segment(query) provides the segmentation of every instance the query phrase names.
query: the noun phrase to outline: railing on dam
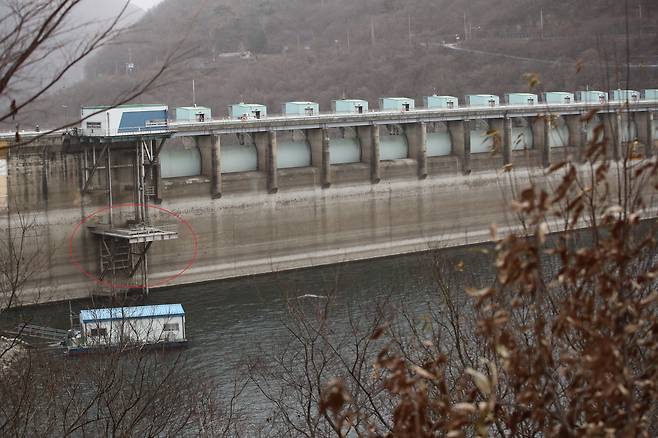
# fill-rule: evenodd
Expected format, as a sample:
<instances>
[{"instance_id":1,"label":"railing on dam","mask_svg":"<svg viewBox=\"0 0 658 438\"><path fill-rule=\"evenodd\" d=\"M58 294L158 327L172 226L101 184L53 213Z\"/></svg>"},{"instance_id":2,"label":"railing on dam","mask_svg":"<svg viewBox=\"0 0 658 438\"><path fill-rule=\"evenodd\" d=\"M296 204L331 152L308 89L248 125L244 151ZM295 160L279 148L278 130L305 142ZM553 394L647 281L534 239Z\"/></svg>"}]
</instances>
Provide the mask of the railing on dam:
<instances>
[{"instance_id":1,"label":"railing on dam","mask_svg":"<svg viewBox=\"0 0 658 438\"><path fill-rule=\"evenodd\" d=\"M519 105L502 105L494 107L461 107L450 109L429 109L419 108L409 111L374 111L358 114L327 113L309 116L270 116L259 119L215 119L202 122L170 122L169 129L173 136L188 136L203 135L209 132L218 133L251 132L274 130L311 129L321 127L334 127L361 126L374 124L410 123L489 119L495 119L509 117L534 117L550 114L561 116L567 115L584 114L593 111L604 114L622 111L632 113L658 110L658 101L642 101L634 103L612 102L602 104L586 103Z\"/></svg>"}]
</instances>

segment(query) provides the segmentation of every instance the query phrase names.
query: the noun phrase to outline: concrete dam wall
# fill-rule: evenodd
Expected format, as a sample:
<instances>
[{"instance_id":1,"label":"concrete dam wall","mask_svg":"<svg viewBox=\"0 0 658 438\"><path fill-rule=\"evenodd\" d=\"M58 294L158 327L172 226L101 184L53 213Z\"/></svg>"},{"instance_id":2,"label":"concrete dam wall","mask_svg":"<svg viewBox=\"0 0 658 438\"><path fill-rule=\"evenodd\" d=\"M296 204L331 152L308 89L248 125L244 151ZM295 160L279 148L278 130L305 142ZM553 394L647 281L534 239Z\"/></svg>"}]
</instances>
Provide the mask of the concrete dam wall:
<instances>
[{"instance_id":1,"label":"concrete dam wall","mask_svg":"<svg viewBox=\"0 0 658 438\"><path fill-rule=\"evenodd\" d=\"M544 133L528 133L519 127L519 137L530 137L523 149L513 142L513 125L505 125L507 147L498 152L493 141L480 133L481 142L492 141L490 148L473 147L466 133L473 129L468 124L444 127L419 124L400 129L361 127L350 130L315 129L311 132L232 134L168 140L159 144L154 140L144 149L135 148L135 142L89 145L83 147L56 137L45 138L26 146L4 149L7 175L0 177L0 217L4 217L0 232L24 252L22 270L23 304L87 297L96 293L106 294L141 285L139 277L124 278L112 271L100 279L104 249L95 232L110 223L128 225L145 214L150 222L177 233L177 239L153 242L145 261L149 285L153 288L415 252L487 241L492 222L502 227L517 225L508 207L512 186L526 186L531 179L542 184L545 166L569 155L580 156L582 145L559 147ZM154 161L143 181L149 181L149 187L141 187L143 199L138 196L139 154L145 152ZM120 254L136 257L130 248L113 248L113 263L120 264ZM504 164L514 164L512 173L502 172ZM307 144L308 155L297 153Z\"/></svg>"}]
</instances>

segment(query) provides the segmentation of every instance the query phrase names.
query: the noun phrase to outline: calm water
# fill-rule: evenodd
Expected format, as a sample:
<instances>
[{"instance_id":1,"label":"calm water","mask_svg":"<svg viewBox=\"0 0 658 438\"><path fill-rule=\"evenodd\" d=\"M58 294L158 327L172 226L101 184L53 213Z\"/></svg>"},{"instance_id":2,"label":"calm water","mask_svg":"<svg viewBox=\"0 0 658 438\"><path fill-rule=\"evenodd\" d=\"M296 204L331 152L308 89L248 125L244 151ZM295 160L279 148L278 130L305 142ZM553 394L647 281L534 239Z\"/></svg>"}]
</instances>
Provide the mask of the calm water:
<instances>
[{"instance_id":1,"label":"calm water","mask_svg":"<svg viewBox=\"0 0 658 438\"><path fill-rule=\"evenodd\" d=\"M282 323L287 314L287 299L318 300L312 297L298 298L305 295L324 296L331 294L335 295L336 309L332 314L333 322L339 325L347 322L347 309L357 316L368 317L374 303L389 300L393 305L403 303L422 312L427 300L434 300L435 288L431 269L433 258L429 253L374 260L274 274L165 289L153 292L145 301L130 304L182 303L186 312L188 347L184 352L188 357L187 365L213 377L221 390L229 391L236 368L247 357L258 353L260 348L272 349L289 334ZM483 253L483 246L442 251L446 264L452 268L462 259L465 263L461 276L463 281L474 286L491 278L490 263L486 263L489 256ZM11 312L5 316L2 326L12 326L20 320L29 320L35 324L68 329L68 303L60 303ZM258 402L261 397L255 389L248 387L242 402ZM81 308L89 307L92 302L72 302L74 315Z\"/></svg>"}]
</instances>

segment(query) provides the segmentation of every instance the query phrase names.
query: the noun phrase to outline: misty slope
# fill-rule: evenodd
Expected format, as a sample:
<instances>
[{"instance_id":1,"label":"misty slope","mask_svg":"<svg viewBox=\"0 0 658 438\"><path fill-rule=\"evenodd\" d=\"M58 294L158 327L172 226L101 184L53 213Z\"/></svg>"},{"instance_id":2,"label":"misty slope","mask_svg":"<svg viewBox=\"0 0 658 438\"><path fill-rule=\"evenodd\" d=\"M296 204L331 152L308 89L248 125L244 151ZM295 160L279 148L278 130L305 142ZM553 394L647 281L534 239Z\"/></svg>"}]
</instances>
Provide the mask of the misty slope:
<instances>
[{"instance_id":1,"label":"misty slope","mask_svg":"<svg viewBox=\"0 0 658 438\"><path fill-rule=\"evenodd\" d=\"M101 1L87 0L80 3L80 7L76 8L71 18L75 21L92 22L102 23L101 22L113 19L120 13L125 5L126 9L123 15L123 24L129 24L133 23L144 17L144 11L140 8L124 0L105 0Z\"/></svg>"},{"instance_id":2,"label":"misty slope","mask_svg":"<svg viewBox=\"0 0 658 438\"><path fill-rule=\"evenodd\" d=\"M327 110L331 99L349 96L373 100L382 95L402 95L418 98L434 92L461 96L466 93L519 91L528 88L521 76L527 72L538 72L546 89L574 89L587 86L604 89L625 85L624 71L619 64L625 57L625 3L615 0L597 0L586 3L564 0L250 0L207 0L191 4L182 0L167 0L148 12L140 23L139 44L129 43L107 48L88 64L87 79L79 89L65 97L72 105L103 103L110 99L101 87L115 87L135 79L122 72L129 50L140 72L147 72L161 62L172 48L182 44L194 48L194 57L185 64L178 83L144 96L141 101L159 101L174 105L191 103L191 79L196 79L198 103L213 107L216 114L224 115L226 105L240 100L262 102L277 113L281 102L293 99L317 100ZM647 0L629 0L632 60L656 59L658 3ZM535 63L455 52L442 47L442 42L463 41L465 31L468 37L465 45L469 47L560 61L552 63ZM658 87L656 69L633 69L630 87ZM251 58L223 57L222 53L249 50L255 55ZM540 10L543 16L543 30L540 26Z\"/></svg>"},{"instance_id":3,"label":"misty slope","mask_svg":"<svg viewBox=\"0 0 658 438\"><path fill-rule=\"evenodd\" d=\"M69 18L71 29L71 33L67 35L69 48L74 47L86 38L111 26L115 19L119 18L118 27L121 28L127 27L137 22L145 15L143 10L131 4L127 4L125 0L104 0L101 2L92 0L88 0L80 3L79 7L75 9ZM58 86L62 87L69 86L84 78L85 62L83 62L66 75L63 82ZM120 18L118 14L122 14Z\"/></svg>"}]
</instances>

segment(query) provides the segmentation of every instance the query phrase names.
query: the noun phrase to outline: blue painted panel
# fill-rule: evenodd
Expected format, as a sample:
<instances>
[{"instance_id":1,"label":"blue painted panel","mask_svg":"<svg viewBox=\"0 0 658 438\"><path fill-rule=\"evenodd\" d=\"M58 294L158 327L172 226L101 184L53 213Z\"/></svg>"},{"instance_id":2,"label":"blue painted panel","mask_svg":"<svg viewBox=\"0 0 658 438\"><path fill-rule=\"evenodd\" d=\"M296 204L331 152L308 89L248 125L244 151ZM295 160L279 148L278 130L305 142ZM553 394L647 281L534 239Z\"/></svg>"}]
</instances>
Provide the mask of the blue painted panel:
<instances>
[{"instance_id":1,"label":"blue painted panel","mask_svg":"<svg viewBox=\"0 0 658 438\"><path fill-rule=\"evenodd\" d=\"M494 144L493 137L486 135L486 131L482 130L471 130L470 136L471 144L471 153L475 154L478 153L489 153L493 151Z\"/></svg>"},{"instance_id":2,"label":"blue painted panel","mask_svg":"<svg viewBox=\"0 0 658 438\"><path fill-rule=\"evenodd\" d=\"M385 135L380 137L380 160L392 160L408 158L408 145L406 136L402 135Z\"/></svg>"},{"instance_id":3,"label":"blue painted panel","mask_svg":"<svg viewBox=\"0 0 658 438\"><path fill-rule=\"evenodd\" d=\"M167 113L166 109L161 111L127 111L122 113L121 119L118 130L119 133L125 132L163 130L163 126L147 126L147 122L160 122L164 121L165 125L167 120Z\"/></svg>"},{"instance_id":4,"label":"blue painted panel","mask_svg":"<svg viewBox=\"0 0 658 438\"><path fill-rule=\"evenodd\" d=\"M530 127L512 127L512 150L516 150L533 149L533 140L532 131Z\"/></svg>"},{"instance_id":5,"label":"blue painted panel","mask_svg":"<svg viewBox=\"0 0 658 438\"><path fill-rule=\"evenodd\" d=\"M197 147L186 148L182 145L178 144L172 144L166 143L160 155L161 173L162 178L186 177L193 176L197 176L201 174L201 159L199 151Z\"/></svg>"},{"instance_id":6,"label":"blue painted panel","mask_svg":"<svg viewBox=\"0 0 658 438\"><path fill-rule=\"evenodd\" d=\"M116 308L86 309L80 311L80 320L85 323L90 322L110 321L117 320L134 319L179 316L184 316L185 312L181 304L165 304L161 305L154 305Z\"/></svg>"},{"instance_id":7,"label":"blue painted panel","mask_svg":"<svg viewBox=\"0 0 658 438\"><path fill-rule=\"evenodd\" d=\"M254 171L258 169L258 159L256 146L252 144L245 145L235 144L221 144L220 148L221 160L221 173L232 173L239 172Z\"/></svg>"},{"instance_id":8,"label":"blue painted panel","mask_svg":"<svg viewBox=\"0 0 658 438\"><path fill-rule=\"evenodd\" d=\"M311 154L310 145L305 141L291 141L287 142L278 142L277 167L281 169L286 168L306 167L311 165Z\"/></svg>"},{"instance_id":9,"label":"blue painted panel","mask_svg":"<svg viewBox=\"0 0 658 438\"><path fill-rule=\"evenodd\" d=\"M329 146L330 150L330 163L333 164L357 163L361 161L361 154L359 140L352 138L331 138Z\"/></svg>"},{"instance_id":10,"label":"blue painted panel","mask_svg":"<svg viewBox=\"0 0 658 438\"><path fill-rule=\"evenodd\" d=\"M450 155L452 149L452 145L450 136L448 132L436 132L432 133L427 133L427 157L439 156L443 156Z\"/></svg>"}]
</instances>

